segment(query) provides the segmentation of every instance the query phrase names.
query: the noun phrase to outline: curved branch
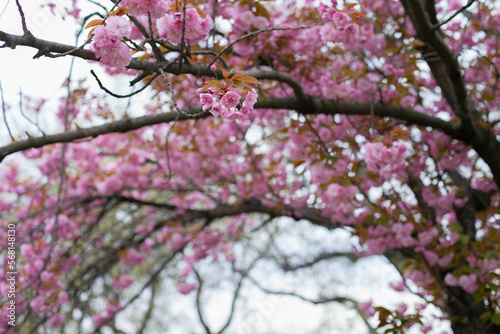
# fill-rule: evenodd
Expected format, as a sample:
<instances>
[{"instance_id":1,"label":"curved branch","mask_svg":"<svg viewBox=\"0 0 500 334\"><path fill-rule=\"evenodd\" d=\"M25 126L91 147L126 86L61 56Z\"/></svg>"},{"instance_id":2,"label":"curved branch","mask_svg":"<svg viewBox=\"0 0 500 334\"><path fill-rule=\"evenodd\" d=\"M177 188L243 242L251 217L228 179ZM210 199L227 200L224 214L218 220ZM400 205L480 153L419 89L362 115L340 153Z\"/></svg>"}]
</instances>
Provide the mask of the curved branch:
<instances>
[{"instance_id":1,"label":"curved branch","mask_svg":"<svg viewBox=\"0 0 500 334\"><path fill-rule=\"evenodd\" d=\"M158 74L152 75L148 82L144 84L144 86L137 90L131 93L123 95L118 94L114 93L105 87L97 75L93 70L89 71L96 80L100 88L108 94L114 97L119 98L128 98L138 94L146 89L153 81L155 79L159 76Z\"/></svg>"},{"instance_id":2,"label":"curved branch","mask_svg":"<svg viewBox=\"0 0 500 334\"><path fill-rule=\"evenodd\" d=\"M257 104L255 108L286 109L296 110L304 114L326 113L324 114L369 115L372 108L374 115L381 117L390 117L416 125L430 127L442 131L453 138L460 140L473 147L490 168L496 183L500 189L500 143L496 138L490 127L482 127L475 124L477 111L468 97L456 57L446 44L438 30L427 20L425 11L419 0L401 0L409 10L414 24L420 37L438 54L447 74L445 82L451 82L451 88L443 84L443 91L451 92L448 96L453 108L462 121L458 125L409 109L381 104L376 104L336 101L317 98L311 99L303 93L300 83L290 75L276 71L261 70L241 72L245 75L250 75L262 80L276 80L286 83L294 90L295 98L283 99L266 99ZM22 141L0 148L0 162L9 154L29 148L36 147L58 142L65 142L112 132L125 132L149 125L172 121L177 113L154 115L152 120L146 116L139 118L143 123L139 127L134 119L118 121L120 130L113 130L116 123L70 132L71 135L62 134L35 138ZM36 38L31 35L25 36L14 35L0 31L0 40L5 42L0 48L7 47L15 48L18 44L39 49L35 57L45 56L54 57L53 53L66 54L88 60L98 61L92 51ZM180 74L190 74L196 77L215 77L214 73L202 64L183 64L181 72L175 63L163 62L149 62L133 59L127 68L142 71L146 74L159 73L160 69L167 73ZM208 113L199 113L198 117L207 117ZM91 129L91 134L82 133ZM188 118L185 114L179 120Z\"/></svg>"},{"instance_id":3,"label":"curved branch","mask_svg":"<svg viewBox=\"0 0 500 334\"><path fill-rule=\"evenodd\" d=\"M377 332L371 325L368 321L367 317L363 313L358 306L358 302L352 299L345 297L321 297L317 299L312 299L301 295L294 292L278 291L271 290L264 287L258 282L253 278L249 276L249 280L258 288L262 291L268 294L286 296L295 297L306 302L314 304L314 305L331 303L336 302L344 305L349 304L353 304L353 307L361 318L368 329L370 334L377 334Z\"/></svg>"},{"instance_id":4,"label":"curved branch","mask_svg":"<svg viewBox=\"0 0 500 334\"><path fill-rule=\"evenodd\" d=\"M353 300L346 297L320 297L317 299L312 299L299 294L294 292L284 291L279 291L271 290L262 286L258 281L250 276L248 276L249 281L250 281L258 288L267 294L287 296L295 297L301 300L311 303L315 305L321 304L325 304L335 302L342 304L353 303L354 305L358 304Z\"/></svg>"},{"instance_id":5,"label":"curved branch","mask_svg":"<svg viewBox=\"0 0 500 334\"><path fill-rule=\"evenodd\" d=\"M31 47L39 50L35 56L37 58L42 56L51 57L55 57L54 53L59 54L68 54L82 59L94 61L99 61L92 51L64 44L49 41L29 36L23 36L11 34L0 31L0 41L5 42L0 48L8 47L13 48L19 45ZM175 74L191 74L197 77L215 77L214 72L203 64L183 64L181 70L175 63L163 62L150 62L133 59L127 68L146 72L147 74L156 73L161 69L165 72ZM294 91L296 97L300 100L305 100L305 95L302 90L300 83L291 76L283 72L264 70L251 71L243 72L243 74L253 76L259 79L266 80L277 80L288 84ZM222 71L218 69L217 73L218 77L222 77Z\"/></svg>"},{"instance_id":6,"label":"curved branch","mask_svg":"<svg viewBox=\"0 0 500 334\"><path fill-rule=\"evenodd\" d=\"M460 120L458 130L453 138L460 140L472 146L491 169L496 184L500 189L500 144L492 128L481 121L481 117L477 109L470 99L456 54L449 48L444 39L440 29L436 27L435 6L434 1L428 0L423 2L419 0L400 0L408 12L419 39L426 43L423 51L425 60L425 53L432 54L432 58L426 60L436 81L440 87L448 103Z\"/></svg>"},{"instance_id":7,"label":"curved branch","mask_svg":"<svg viewBox=\"0 0 500 334\"><path fill-rule=\"evenodd\" d=\"M198 282L198 288L197 290L195 303L198 317L201 323L205 330L206 334L210 334L212 333L202 313L201 306L201 295L202 291L203 281L198 272L193 267L193 272Z\"/></svg>"},{"instance_id":8,"label":"curved branch","mask_svg":"<svg viewBox=\"0 0 500 334\"><path fill-rule=\"evenodd\" d=\"M147 327L148 323L152 317L153 311L155 307L156 288L156 284L153 282L151 285L151 296L149 302L148 308L141 323L141 325L137 333L138 334L143 334Z\"/></svg>"},{"instance_id":9,"label":"curved branch","mask_svg":"<svg viewBox=\"0 0 500 334\"><path fill-rule=\"evenodd\" d=\"M360 258L353 252L343 252L333 251L335 252L321 253L319 254L312 259L308 261L296 265L292 265L286 261L280 265L281 269L285 272L289 272L301 269L312 267L318 263L323 261L332 259L337 258L346 258L353 262L357 261Z\"/></svg>"},{"instance_id":10,"label":"curved branch","mask_svg":"<svg viewBox=\"0 0 500 334\"><path fill-rule=\"evenodd\" d=\"M236 306L236 302L240 294L241 288L242 288L244 279L247 277L247 273L242 273L234 291L232 300L231 305L230 313L226 322L223 326L218 332L218 334L221 334L228 328L232 321L235 312Z\"/></svg>"},{"instance_id":11,"label":"curved branch","mask_svg":"<svg viewBox=\"0 0 500 334\"><path fill-rule=\"evenodd\" d=\"M84 49L64 44L49 41L37 38L31 35L25 36L15 35L0 31L0 41L5 42L0 48L8 47L13 49L17 46L28 46L39 50L33 58L38 58L42 56L51 57L58 57L52 53L62 54L66 54L89 60L98 61L98 59L91 50Z\"/></svg>"},{"instance_id":12,"label":"curved branch","mask_svg":"<svg viewBox=\"0 0 500 334\"><path fill-rule=\"evenodd\" d=\"M430 49L425 51L430 52L434 51L439 60L427 60L430 67L436 80L442 89L448 102L458 117L460 117L465 126L472 130L473 126L472 121L477 121L477 111L474 106L468 98L463 77L461 73L460 65L457 59L457 55L450 49L444 40L440 30L435 27L430 20L435 20L435 8L434 2L426 1L426 9L421 0L403 0L403 2L409 10L411 20L417 32L418 37L427 44ZM442 72L436 73L436 65L443 68Z\"/></svg>"},{"instance_id":13,"label":"curved branch","mask_svg":"<svg viewBox=\"0 0 500 334\"><path fill-rule=\"evenodd\" d=\"M333 115L337 114L350 115L374 115L380 117L390 117L405 121L411 124L428 127L440 130L454 138L458 135L455 124L413 110L400 107L382 104L376 104L338 101L315 98L309 101L304 109L304 104L293 98L268 98L258 102L255 106L256 108L301 110L305 114L324 114ZM127 132L151 125L195 118L204 118L212 115L208 112L204 112L199 108L189 108L182 114L171 112L125 119L87 128L82 128L57 134L31 138L0 147L0 162L7 156L13 153L32 148L38 148L49 144L70 142L85 138L96 137L100 135L118 132ZM190 65L185 64L184 68Z\"/></svg>"},{"instance_id":14,"label":"curved branch","mask_svg":"<svg viewBox=\"0 0 500 334\"><path fill-rule=\"evenodd\" d=\"M82 128L66 132L38 137L31 138L0 147L0 163L7 156L14 153L32 148L39 148L51 144L73 142L80 139L96 137L105 134L121 132L122 133L142 128L148 126L161 123L168 123L177 119L181 120L191 118L200 118L208 116L209 112L202 112L201 108L193 108L185 111L190 117L173 112L152 115L148 115L134 118L127 118L97 126Z\"/></svg>"},{"instance_id":15,"label":"curved branch","mask_svg":"<svg viewBox=\"0 0 500 334\"><path fill-rule=\"evenodd\" d=\"M434 27L434 29L438 29L442 26L446 24L461 13L463 12L475 2L475 0L468 0L468 3L464 6L462 7L449 17L448 19L444 20L438 24L437 23Z\"/></svg>"}]
</instances>

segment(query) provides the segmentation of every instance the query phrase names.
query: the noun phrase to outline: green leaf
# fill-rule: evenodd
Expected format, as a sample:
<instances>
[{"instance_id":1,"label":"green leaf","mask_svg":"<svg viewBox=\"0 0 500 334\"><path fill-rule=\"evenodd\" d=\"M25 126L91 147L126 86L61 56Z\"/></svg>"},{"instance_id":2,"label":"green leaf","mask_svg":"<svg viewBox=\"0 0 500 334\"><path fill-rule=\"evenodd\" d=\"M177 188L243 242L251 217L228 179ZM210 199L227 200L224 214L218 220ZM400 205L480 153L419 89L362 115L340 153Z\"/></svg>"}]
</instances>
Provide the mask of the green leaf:
<instances>
[{"instance_id":1,"label":"green leaf","mask_svg":"<svg viewBox=\"0 0 500 334\"><path fill-rule=\"evenodd\" d=\"M463 273L467 274L468 275L473 273L473 272L472 268L468 265L464 265L459 268L462 272Z\"/></svg>"},{"instance_id":2,"label":"green leaf","mask_svg":"<svg viewBox=\"0 0 500 334\"><path fill-rule=\"evenodd\" d=\"M347 178L343 178L341 181L342 186L347 187L351 185L351 181Z\"/></svg>"},{"instance_id":3,"label":"green leaf","mask_svg":"<svg viewBox=\"0 0 500 334\"><path fill-rule=\"evenodd\" d=\"M500 314L496 314L491 317L491 322L496 325L499 325L500 323Z\"/></svg>"},{"instance_id":4,"label":"green leaf","mask_svg":"<svg viewBox=\"0 0 500 334\"><path fill-rule=\"evenodd\" d=\"M463 232L463 228L460 225L456 224L452 224L450 225L449 226L450 230L452 230L452 231L457 233L461 233Z\"/></svg>"},{"instance_id":5,"label":"green leaf","mask_svg":"<svg viewBox=\"0 0 500 334\"><path fill-rule=\"evenodd\" d=\"M489 251L488 250L485 254L485 258L489 260L493 259L494 258L497 256L497 251L493 250Z\"/></svg>"},{"instance_id":6,"label":"green leaf","mask_svg":"<svg viewBox=\"0 0 500 334\"><path fill-rule=\"evenodd\" d=\"M467 245L469 243L470 239L471 238L467 235L461 235L460 237L460 241L463 245Z\"/></svg>"},{"instance_id":7,"label":"green leaf","mask_svg":"<svg viewBox=\"0 0 500 334\"><path fill-rule=\"evenodd\" d=\"M237 81L233 81L234 86L236 86L240 92L244 89L245 85L243 81L241 80L235 80Z\"/></svg>"}]
</instances>

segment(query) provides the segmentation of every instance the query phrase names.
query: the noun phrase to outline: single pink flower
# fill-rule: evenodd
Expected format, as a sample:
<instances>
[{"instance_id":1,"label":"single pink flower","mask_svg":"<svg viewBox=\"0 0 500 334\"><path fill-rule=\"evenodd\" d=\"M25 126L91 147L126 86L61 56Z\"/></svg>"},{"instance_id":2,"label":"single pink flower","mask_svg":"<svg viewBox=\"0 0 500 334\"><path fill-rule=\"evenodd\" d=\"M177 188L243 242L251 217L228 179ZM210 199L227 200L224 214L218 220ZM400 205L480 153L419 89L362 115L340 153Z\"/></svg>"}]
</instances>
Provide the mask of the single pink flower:
<instances>
[{"instance_id":1,"label":"single pink flower","mask_svg":"<svg viewBox=\"0 0 500 334\"><path fill-rule=\"evenodd\" d=\"M134 278L133 278L126 274L122 274L112 280L112 285L115 289L119 290L124 289L128 287L134 282Z\"/></svg>"},{"instance_id":2,"label":"single pink flower","mask_svg":"<svg viewBox=\"0 0 500 334\"><path fill-rule=\"evenodd\" d=\"M372 316L376 313L373 307L372 306L373 302L370 300L368 301L363 303L359 303L358 305L358 309L367 317L371 317Z\"/></svg>"},{"instance_id":3,"label":"single pink flower","mask_svg":"<svg viewBox=\"0 0 500 334\"><path fill-rule=\"evenodd\" d=\"M119 37L117 38L122 39L124 37L130 37L130 36L132 29L130 22L125 18L120 16L110 16L106 21L106 29L109 35Z\"/></svg>"},{"instance_id":4,"label":"single pink flower","mask_svg":"<svg viewBox=\"0 0 500 334\"><path fill-rule=\"evenodd\" d=\"M243 108L245 108L251 110L257 101L258 95L252 92L248 92L248 93L243 104Z\"/></svg>"},{"instance_id":5,"label":"single pink flower","mask_svg":"<svg viewBox=\"0 0 500 334\"><path fill-rule=\"evenodd\" d=\"M215 116L222 116L222 115L227 113L227 109L219 103L218 102L214 104L210 110L211 113Z\"/></svg>"},{"instance_id":6,"label":"single pink flower","mask_svg":"<svg viewBox=\"0 0 500 334\"><path fill-rule=\"evenodd\" d=\"M182 294L187 294L196 289L196 284L192 283L183 283L178 286L178 291Z\"/></svg>"},{"instance_id":7,"label":"single pink flower","mask_svg":"<svg viewBox=\"0 0 500 334\"><path fill-rule=\"evenodd\" d=\"M64 314L56 314L48 319L48 324L53 327L61 327L64 322L65 318Z\"/></svg>"},{"instance_id":8,"label":"single pink flower","mask_svg":"<svg viewBox=\"0 0 500 334\"><path fill-rule=\"evenodd\" d=\"M204 93L200 95L200 100L203 105L203 109L204 111L210 108L215 102L215 100L212 95Z\"/></svg>"},{"instance_id":9,"label":"single pink flower","mask_svg":"<svg viewBox=\"0 0 500 334\"><path fill-rule=\"evenodd\" d=\"M220 101L223 106L228 109L235 108L238 104L241 98L241 96L237 93L233 91L228 91L221 99L221 101Z\"/></svg>"},{"instance_id":10,"label":"single pink flower","mask_svg":"<svg viewBox=\"0 0 500 334\"><path fill-rule=\"evenodd\" d=\"M332 19L333 21L339 29L340 28L345 27L351 20L351 18L346 14L341 12L337 12L332 15Z\"/></svg>"}]
</instances>

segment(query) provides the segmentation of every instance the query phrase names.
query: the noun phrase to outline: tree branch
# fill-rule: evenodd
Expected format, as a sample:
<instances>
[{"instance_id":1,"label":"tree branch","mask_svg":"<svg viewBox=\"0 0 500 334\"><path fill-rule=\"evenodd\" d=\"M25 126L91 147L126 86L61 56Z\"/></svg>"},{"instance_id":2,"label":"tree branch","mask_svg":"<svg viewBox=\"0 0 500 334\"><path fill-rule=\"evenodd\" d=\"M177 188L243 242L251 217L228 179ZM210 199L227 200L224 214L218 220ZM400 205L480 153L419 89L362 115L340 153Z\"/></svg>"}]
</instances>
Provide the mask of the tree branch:
<instances>
[{"instance_id":1,"label":"tree branch","mask_svg":"<svg viewBox=\"0 0 500 334\"><path fill-rule=\"evenodd\" d=\"M500 189L500 144L491 127L482 121L478 110L469 98L465 83L457 57L447 45L440 30L436 25L437 21L435 15L436 10L434 1L430 0L425 1L417 0L401 0L417 32L417 37L427 44L422 52L432 72L434 78L440 87L444 96L460 121L456 134L452 137L471 145L491 169L496 184ZM432 58L426 57L426 52L432 54Z\"/></svg>"},{"instance_id":2,"label":"tree branch","mask_svg":"<svg viewBox=\"0 0 500 334\"><path fill-rule=\"evenodd\" d=\"M452 89L443 84L441 88L445 91L452 91L454 94L448 94L449 102L462 121L459 125L409 109L389 105L336 101L317 98L312 99L303 93L300 83L290 75L278 71L260 70L241 72L245 75L250 75L261 80L275 80L286 83L294 90L295 98L275 99L265 99L257 104L255 108L284 109L296 110L304 114L319 114L370 115L372 106L374 115L381 117L390 117L416 125L428 127L442 131L453 138L463 141L473 147L480 156L491 168L496 184L500 189L500 143L490 128L480 127L475 124L477 111L469 99L455 54L449 49L440 33L428 19L420 0L402 0L410 15L420 38L435 51L446 68L447 82L451 82ZM33 138L33 142L29 143L30 139L8 145L0 149L0 162L9 154L33 147L40 147L51 143L66 142L113 132L125 132L149 125L172 121L177 113L168 113L120 121L86 129L71 131L71 135L64 134ZM33 47L39 50L35 57L46 56L51 57L55 53L64 53L87 60L98 61L92 51L36 38L32 36L19 36L0 31L0 40L5 42L0 48L5 47L14 48L18 45ZM127 68L143 71L147 74L158 73L162 70L167 73L180 74L190 74L196 77L215 77L214 73L203 64L183 64L181 72L175 63L161 62L149 62L133 59ZM210 114L198 112L198 117L205 117ZM188 119L184 114L179 120ZM120 130L114 130L116 125Z\"/></svg>"},{"instance_id":3,"label":"tree branch","mask_svg":"<svg viewBox=\"0 0 500 334\"><path fill-rule=\"evenodd\" d=\"M212 115L208 112L204 112L199 108L190 108L185 111L186 115L173 112L124 119L88 128L82 128L57 134L31 138L0 147L0 163L7 156L13 153L32 148L38 148L49 144L69 142L91 137L96 137L100 135L118 132L126 132L157 124L172 122L176 120L184 120L192 118L204 118ZM306 105L310 106L302 113L307 114L324 114L333 115L337 114L350 115L370 115L372 111L375 116L382 117L390 117L406 121L410 124L429 127L440 130L454 138L458 135L455 125L435 117L408 109L390 105L337 101L315 98ZM255 108L301 110L304 105L294 98L268 98L256 103ZM184 64L185 69L190 64Z\"/></svg>"},{"instance_id":4,"label":"tree branch","mask_svg":"<svg viewBox=\"0 0 500 334\"><path fill-rule=\"evenodd\" d=\"M195 303L198 317L201 323L205 330L206 334L210 334L212 333L206 322L202 313L201 306L201 295L202 291L203 281L198 272L193 267L193 272L198 282L198 286L197 290Z\"/></svg>"},{"instance_id":5,"label":"tree branch","mask_svg":"<svg viewBox=\"0 0 500 334\"><path fill-rule=\"evenodd\" d=\"M428 51L434 51L438 57L438 63L444 67L444 73L437 74L433 71L434 77L444 92L448 91L452 87L452 91L446 97L450 105L457 115L462 121L462 126L466 127L469 131L474 131L473 121L477 121L477 111L472 103L469 99L457 57L450 49L444 40L442 35L440 29L436 29L430 20L435 20L435 16L431 12L435 12L434 3L429 2L433 9L425 9L421 0L403 0L403 2L409 10L410 17L417 32L417 36L432 49ZM444 83L440 80L443 74L448 79ZM432 60L428 62L432 71Z\"/></svg>"},{"instance_id":6,"label":"tree branch","mask_svg":"<svg viewBox=\"0 0 500 334\"><path fill-rule=\"evenodd\" d=\"M149 115L133 118L127 118L97 126L82 128L66 132L38 137L31 138L0 147L0 163L7 156L13 153L32 148L37 148L56 143L62 143L73 142L77 140L92 137L96 137L105 134L120 132L122 133L142 128L146 126L162 123L167 123L177 119L199 118L208 116L209 112L202 112L200 108L192 108L185 111L190 117L183 115L179 115L175 112L170 112L153 115Z\"/></svg>"},{"instance_id":7,"label":"tree branch","mask_svg":"<svg viewBox=\"0 0 500 334\"><path fill-rule=\"evenodd\" d=\"M357 261L358 257L355 253L351 252L343 252L333 251L335 252L322 253L316 256L311 260L301 263L297 265L292 265L288 262L285 262L280 265L284 272L294 271L300 269L311 267L318 263L322 261L331 259L336 258L346 258L353 262Z\"/></svg>"}]
</instances>

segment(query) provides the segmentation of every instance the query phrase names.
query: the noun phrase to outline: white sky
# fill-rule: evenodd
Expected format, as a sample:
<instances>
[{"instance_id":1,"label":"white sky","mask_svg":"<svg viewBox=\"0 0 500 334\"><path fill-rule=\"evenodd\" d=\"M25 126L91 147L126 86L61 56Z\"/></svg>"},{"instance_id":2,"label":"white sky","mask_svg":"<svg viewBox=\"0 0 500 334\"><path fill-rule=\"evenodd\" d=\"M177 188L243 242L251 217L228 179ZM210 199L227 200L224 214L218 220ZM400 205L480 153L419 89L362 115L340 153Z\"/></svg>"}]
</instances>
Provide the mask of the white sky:
<instances>
[{"instance_id":1,"label":"white sky","mask_svg":"<svg viewBox=\"0 0 500 334\"><path fill-rule=\"evenodd\" d=\"M7 99L18 95L19 87L23 88L23 94L35 96L53 96L67 75L70 62L69 58L50 59L45 57L33 60L36 50L32 48L18 46L15 50L4 48L0 50L0 62L5 65L0 67L0 79ZM45 39L53 39L56 35L58 41L72 45L74 41L74 26L55 17L46 9L38 8L38 1L21 1L24 10L28 28L37 37ZM2 0L9 1L6 10L0 18L0 30L9 33L22 34L20 17L14 0ZM0 5L0 11L4 7ZM54 72L54 68L59 69Z\"/></svg>"}]
</instances>

